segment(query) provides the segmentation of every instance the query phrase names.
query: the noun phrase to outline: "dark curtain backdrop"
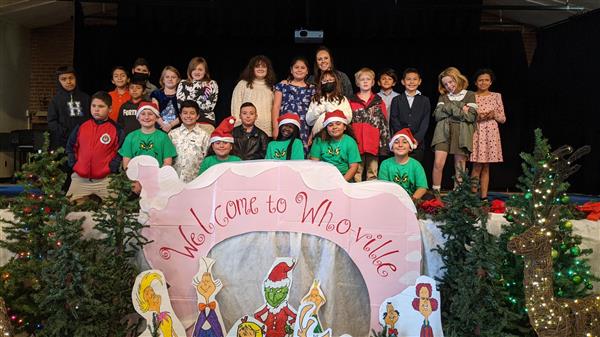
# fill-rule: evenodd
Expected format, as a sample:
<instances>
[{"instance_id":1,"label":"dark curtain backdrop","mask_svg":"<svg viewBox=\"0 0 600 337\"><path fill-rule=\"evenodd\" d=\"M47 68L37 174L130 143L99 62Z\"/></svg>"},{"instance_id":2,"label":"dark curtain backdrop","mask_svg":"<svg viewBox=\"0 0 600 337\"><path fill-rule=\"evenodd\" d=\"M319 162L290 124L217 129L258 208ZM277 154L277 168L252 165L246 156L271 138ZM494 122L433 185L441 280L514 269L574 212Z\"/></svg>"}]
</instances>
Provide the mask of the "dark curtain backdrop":
<instances>
[{"instance_id":1,"label":"dark curtain backdrop","mask_svg":"<svg viewBox=\"0 0 600 337\"><path fill-rule=\"evenodd\" d=\"M598 120L600 113L600 105L596 99L600 78L600 9L557 25L541 30L538 35L538 45L530 68L528 109L529 117L527 123L530 129L541 127L548 139L555 148L566 143L575 146L592 145L592 153L580 161L583 166L581 170L570 179L572 191L598 195L600 190L600 159L600 124Z\"/></svg>"},{"instance_id":2,"label":"dark curtain backdrop","mask_svg":"<svg viewBox=\"0 0 600 337\"><path fill-rule=\"evenodd\" d=\"M324 29L325 43L332 51L336 67L346 73L353 81L355 72L362 67L369 67L378 72L387 67L392 67L400 73L407 67L417 67L422 73L423 82L420 89L435 105L439 95L437 91L437 75L447 66L456 66L472 81L471 76L479 67L492 67L498 76L492 89L502 93L508 121L501 129L505 159L505 163L492 165L490 189L502 191L513 190L520 171L518 152L522 150L522 142L534 134L524 124L527 115L524 109L527 80L527 65L521 35L517 32L481 32L479 28L480 12L472 7L482 1L453 1L454 7L441 5L439 1L384 1L333 1L324 3L314 0L302 2L293 0L244 2L226 1L151 1L119 4L118 23L114 26L77 25L75 62L80 74L80 85L88 92L113 89L110 80L110 69L117 64L130 68L136 57L143 56L150 62L152 82L156 84L162 68L166 65L176 66L184 77L189 59L194 56L202 56L207 59L211 76L219 83L220 93L216 111L219 120L229 114L231 93L250 57L263 53L271 58L279 79L285 78L289 72L289 63L294 56L303 55L314 63L314 52L318 45L296 44L293 37L294 30L299 28ZM452 161L448 159L443 187L451 188ZM433 152L429 152L424 166L430 180ZM435 124L433 119L429 131L430 140ZM404 91L399 82L396 91ZM78 21L86 21L81 16Z\"/></svg>"}]
</instances>

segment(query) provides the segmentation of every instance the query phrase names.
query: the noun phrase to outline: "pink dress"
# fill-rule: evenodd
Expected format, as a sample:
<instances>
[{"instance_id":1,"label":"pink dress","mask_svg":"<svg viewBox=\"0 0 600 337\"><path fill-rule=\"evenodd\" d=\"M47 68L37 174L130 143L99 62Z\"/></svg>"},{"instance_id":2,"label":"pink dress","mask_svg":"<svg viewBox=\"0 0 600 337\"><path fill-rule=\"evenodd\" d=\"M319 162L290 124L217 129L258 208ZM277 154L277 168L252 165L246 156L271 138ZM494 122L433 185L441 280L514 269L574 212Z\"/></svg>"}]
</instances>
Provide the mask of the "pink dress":
<instances>
[{"instance_id":1,"label":"pink dress","mask_svg":"<svg viewBox=\"0 0 600 337\"><path fill-rule=\"evenodd\" d=\"M484 96L476 95L476 102L478 106L478 118L475 132L473 136L473 150L470 157L470 161L480 163L487 163L502 162L503 160L500 136L498 123L504 123L506 120L501 95L502 94L492 92ZM492 112L490 116L482 118L482 115Z\"/></svg>"}]
</instances>

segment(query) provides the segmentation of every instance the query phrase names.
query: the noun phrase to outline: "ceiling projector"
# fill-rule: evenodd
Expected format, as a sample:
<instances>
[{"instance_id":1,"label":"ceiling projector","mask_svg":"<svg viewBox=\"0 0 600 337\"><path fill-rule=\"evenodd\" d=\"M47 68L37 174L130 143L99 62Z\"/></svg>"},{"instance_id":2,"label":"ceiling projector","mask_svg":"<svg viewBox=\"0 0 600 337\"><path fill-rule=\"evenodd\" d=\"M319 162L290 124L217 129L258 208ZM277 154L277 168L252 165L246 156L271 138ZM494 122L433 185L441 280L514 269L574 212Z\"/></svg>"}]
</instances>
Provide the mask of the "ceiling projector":
<instances>
[{"instance_id":1,"label":"ceiling projector","mask_svg":"<svg viewBox=\"0 0 600 337\"><path fill-rule=\"evenodd\" d=\"M324 32L321 30L313 30L301 29L297 29L294 33L294 38L296 43L321 43L323 42Z\"/></svg>"}]
</instances>

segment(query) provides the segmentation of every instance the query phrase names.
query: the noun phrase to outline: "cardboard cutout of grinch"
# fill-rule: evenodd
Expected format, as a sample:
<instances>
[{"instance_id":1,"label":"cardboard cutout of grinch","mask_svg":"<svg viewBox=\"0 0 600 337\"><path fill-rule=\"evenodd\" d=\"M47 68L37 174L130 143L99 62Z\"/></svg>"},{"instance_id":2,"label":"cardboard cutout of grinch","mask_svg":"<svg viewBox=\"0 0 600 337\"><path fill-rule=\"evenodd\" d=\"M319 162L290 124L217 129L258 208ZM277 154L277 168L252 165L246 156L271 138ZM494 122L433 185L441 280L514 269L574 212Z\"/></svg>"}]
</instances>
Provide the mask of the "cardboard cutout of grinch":
<instances>
[{"instance_id":1,"label":"cardboard cutout of grinch","mask_svg":"<svg viewBox=\"0 0 600 337\"><path fill-rule=\"evenodd\" d=\"M293 333L292 326L296 319L296 311L288 305L289 294L292 282L291 275L288 275L293 269L295 265L295 260L289 257L276 259L263 284L263 293L265 304L255 312L254 317L259 321L265 325L266 330L265 337L283 337Z\"/></svg>"},{"instance_id":2,"label":"cardboard cutout of grinch","mask_svg":"<svg viewBox=\"0 0 600 337\"><path fill-rule=\"evenodd\" d=\"M197 292L198 304L198 316L193 330L192 337L223 337L225 330L222 318L220 313L219 306L216 300L216 295L222 288L222 282L218 279L214 280L211 270L216 260L206 257L199 258L199 271L195 276L192 283Z\"/></svg>"}]
</instances>

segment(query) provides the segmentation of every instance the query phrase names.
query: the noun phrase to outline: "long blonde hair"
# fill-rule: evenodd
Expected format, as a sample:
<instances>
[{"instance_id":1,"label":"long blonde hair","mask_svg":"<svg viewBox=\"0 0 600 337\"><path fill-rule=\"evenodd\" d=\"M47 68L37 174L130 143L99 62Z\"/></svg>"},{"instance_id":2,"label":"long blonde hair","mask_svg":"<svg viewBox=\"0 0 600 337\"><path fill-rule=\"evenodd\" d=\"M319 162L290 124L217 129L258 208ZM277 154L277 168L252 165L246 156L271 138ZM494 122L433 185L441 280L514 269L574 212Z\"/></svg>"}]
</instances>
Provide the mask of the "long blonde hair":
<instances>
[{"instance_id":1,"label":"long blonde hair","mask_svg":"<svg viewBox=\"0 0 600 337\"><path fill-rule=\"evenodd\" d=\"M453 67L448 67L438 75L438 91L443 95L448 94L448 92L442 83L442 79L448 76L454 79L455 83L456 81L458 91L460 91L467 88L469 83L467 78L463 75L461 73L457 68Z\"/></svg>"},{"instance_id":2,"label":"long blonde hair","mask_svg":"<svg viewBox=\"0 0 600 337\"><path fill-rule=\"evenodd\" d=\"M138 291L137 298L140 308L143 312L147 312L150 305L144 297L144 292L147 288L151 286L151 284L154 280L158 280L162 286L161 276L157 273L147 273L142 279L140 283Z\"/></svg>"}]
</instances>

